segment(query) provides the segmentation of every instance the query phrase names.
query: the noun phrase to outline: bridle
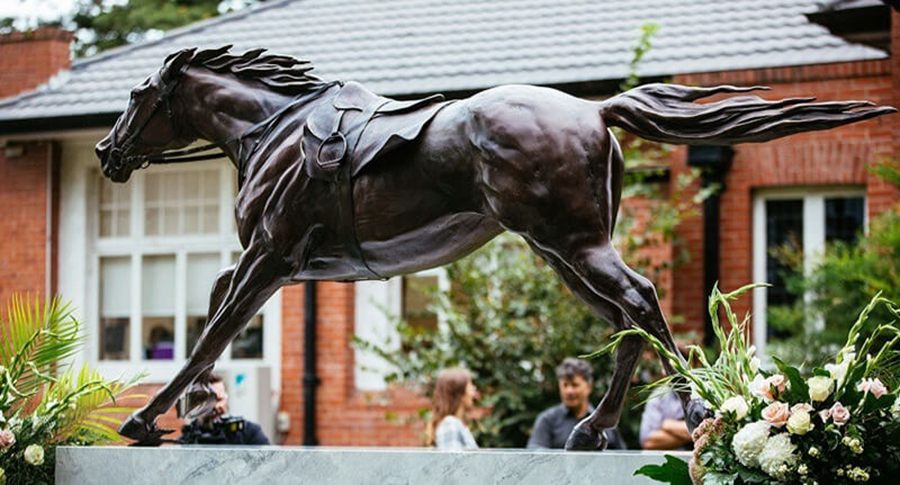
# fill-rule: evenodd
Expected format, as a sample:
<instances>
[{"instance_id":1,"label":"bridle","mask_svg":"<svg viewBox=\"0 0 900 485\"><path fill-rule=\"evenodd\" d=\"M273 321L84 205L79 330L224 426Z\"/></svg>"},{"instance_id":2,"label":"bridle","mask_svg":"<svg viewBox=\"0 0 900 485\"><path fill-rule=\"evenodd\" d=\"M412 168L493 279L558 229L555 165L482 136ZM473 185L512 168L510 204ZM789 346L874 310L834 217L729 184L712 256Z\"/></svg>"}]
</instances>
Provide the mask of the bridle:
<instances>
[{"instance_id":1,"label":"bridle","mask_svg":"<svg viewBox=\"0 0 900 485\"><path fill-rule=\"evenodd\" d=\"M342 81L337 80L323 83L317 88L301 94L271 115L239 135L219 144L214 143L187 149L174 150L154 155L127 155L137 141L142 131L154 117L161 106L165 103L168 120L173 121L173 112L170 98L177 87L181 78L190 66L185 66L177 71L175 78L166 83L165 76L160 76L159 96L150 109L150 113L133 131L126 127L123 142L117 146L113 136L109 156L113 170L118 171L125 167L126 162L136 162L133 169L145 169L151 164L165 164L208 160L228 157L220 146L237 143L238 158L236 162L239 176L239 185L242 185L245 165L248 156L255 151L261 141L281 117L298 105L306 102L308 97L314 97L336 85L343 85ZM248 150L244 150L245 139L250 135L261 131L263 135ZM203 153L211 150L219 150L219 153Z\"/></svg>"},{"instance_id":2,"label":"bridle","mask_svg":"<svg viewBox=\"0 0 900 485\"><path fill-rule=\"evenodd\" d=\"M122 170L128 162L136 161L134 165L137 169L147 168L150 164L163 164L216 159L225 157L218 144L209 144L193 148L170 151L154 155L128 155L129 151L134 147L142 132L154 117L161 106L165 105L167 118L173 122L173 113L171 101L171 97L178 85L182 75L186 72L188 66L184 66L171 81L166 82L165 76L160 76L159 96L150 109L150 114L132 131L129 126L125 128L124 141L117 146L114 136L112 141L109 156L113 170L118 171ZM214 153L198 155L193 154L207 152L214 149L219 149L220 153ZM226 144L234 141L230 139Z\"/></svg>"}]
</instances>

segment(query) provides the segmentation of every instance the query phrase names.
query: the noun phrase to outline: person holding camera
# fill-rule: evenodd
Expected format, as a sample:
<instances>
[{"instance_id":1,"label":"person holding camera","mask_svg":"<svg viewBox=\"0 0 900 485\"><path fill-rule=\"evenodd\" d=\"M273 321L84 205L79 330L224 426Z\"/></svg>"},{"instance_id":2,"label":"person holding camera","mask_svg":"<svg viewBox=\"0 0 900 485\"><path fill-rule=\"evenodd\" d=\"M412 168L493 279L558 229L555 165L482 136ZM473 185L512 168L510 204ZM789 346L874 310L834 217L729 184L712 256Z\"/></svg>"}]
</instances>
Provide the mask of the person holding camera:
<instances>
[{"instance_id":1,"label":"person holding camera","mask_svg":"<svg viewBox=\"0 0 900 485\"><path fill-rule=\"evenodd\" d=\"M210 387L216 392L216 402L207 414L198 417L183 427L181 441L184 444L248 445L267 445L271 443L258 424L242 419L244 418L227 415L228 409L228 395L222 378L215 374L211 374L209 380Z\"/></svg>"}]
</instances>

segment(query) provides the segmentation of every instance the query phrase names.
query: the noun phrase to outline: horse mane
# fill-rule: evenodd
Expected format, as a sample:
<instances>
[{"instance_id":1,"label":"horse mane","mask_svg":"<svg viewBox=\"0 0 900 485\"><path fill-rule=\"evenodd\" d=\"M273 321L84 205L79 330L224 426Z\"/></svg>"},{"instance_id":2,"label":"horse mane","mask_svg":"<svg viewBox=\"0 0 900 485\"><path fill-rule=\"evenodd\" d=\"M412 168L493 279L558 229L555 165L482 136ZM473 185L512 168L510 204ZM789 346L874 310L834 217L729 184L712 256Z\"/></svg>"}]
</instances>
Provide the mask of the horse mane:
<instances>
[{"instance_id":1,"label":"horse mane","mask_svg":"<svg viewBox=\"0 0 900 485\"><path fill-rule=\"evenodd\" d=\"M189 65L203 67L215 72L230 74L243 78L258 81L275 91L285 94L292 95L301 94L324 83L322 79L309 73L314 67L309 61L297 59L289 56L269 53L263 48L253 49L238 55L229 52L231 45L227 45L219 48L200 50L196 51L188 63Z\"/></svg>"}]
</instances>

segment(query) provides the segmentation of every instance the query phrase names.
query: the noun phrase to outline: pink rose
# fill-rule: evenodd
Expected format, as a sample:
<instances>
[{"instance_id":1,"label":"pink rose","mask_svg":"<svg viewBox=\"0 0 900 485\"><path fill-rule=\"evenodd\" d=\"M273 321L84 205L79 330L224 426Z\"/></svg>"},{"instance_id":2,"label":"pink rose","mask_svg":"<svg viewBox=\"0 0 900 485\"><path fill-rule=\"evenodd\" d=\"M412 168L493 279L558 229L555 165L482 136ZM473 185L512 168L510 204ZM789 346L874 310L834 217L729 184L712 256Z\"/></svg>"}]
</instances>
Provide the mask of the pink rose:
<instances>
[{"instance_id":1,"label":"pink rose","mask_svg":"<svg viewBox=\"0 0 900 485\"><path fill-rule=\"evenodd\" d=\"M0 450L4 451L9 448L15 444L16 440L15 436L11 430L6 429L1 431L0 432Z\"/></svg>"},{"instance_id":2,"label":"pink rose","mask_svg":"<svg viewBox=\"0 0 900 485\"><path fill-rule=\"evenodd\" d=\"M762 394L765 399L770 401L773 400L785 390L786 382L787 382L784 376L780 374L775 374L765 379L762 390Z\"/></svg>"},{"instance_id":3,"label":"pink rose","mask_svg":"<svg viewBox=\"0 0 900 485\"><path fill-rule=\"evenodd\" d=\"M791 407L790 412L791 410L791 413L801 412L805 412L810 413L813 409L813 408L810 404L806 403L798 403Z\"/></svg>"},{"instance_id":4,"label":"pink rose","mask_svg":"<svg viewBox=\"0 0 900 485\"><path fill-rule=\"evenodd\" d=\"M775 401L762 410L762 418L771 425L775 427L783 427L787 422L790 416L790 411L789 406L785 403Z\"/></svg>"},{"instance_id":5,"label":"pink rose","mask_svg":"<svg viewBox=\"0 0 900 485\"><path fill-rule=\"evenodd\" d=\"M830 414L833 421L837 426L842 426L848 422L850 418L850 411L839 402L837 402L830 408Z\"/></svg>"},{"instance_id":6,"label":"pink rose","mask_svg":"<svg viewBox=\"0 0 900 485\"><path fill-rule=\"evenodd\" d=\"M888 392L886 386L877 378L873 379L865 379L858 384L858 390L864 393L871 393L875 398L879 398Z\"/></svg>"}]
</instances>

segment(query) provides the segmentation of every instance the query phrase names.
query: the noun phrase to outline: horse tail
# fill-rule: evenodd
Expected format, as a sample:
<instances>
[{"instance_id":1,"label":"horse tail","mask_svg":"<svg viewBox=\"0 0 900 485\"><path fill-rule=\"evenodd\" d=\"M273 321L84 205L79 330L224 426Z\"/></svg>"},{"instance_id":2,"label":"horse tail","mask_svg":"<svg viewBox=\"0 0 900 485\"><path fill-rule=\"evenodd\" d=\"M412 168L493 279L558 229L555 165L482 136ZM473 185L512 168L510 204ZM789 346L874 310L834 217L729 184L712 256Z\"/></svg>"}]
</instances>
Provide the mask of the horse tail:
<instances>
[{"instance_id":1,"label":"horse tail","mask_svg":"<svg viewBox=\"0 0 900 485\"><path fill-rule=\"evenodd\" d=\"M733 97L711 103L699 104L693 101L721 93L738 93L770 89L762 86L736 87L727 85L704 88L659 83L640 86L615 96L600 103L600 113L607 125L620 127L643 138L665 143L714 145L765 141L801 132L827 129L898 111L890 106L877 106L867 101L823 102L814 103L814 98L791 98L770 101L751 95Z\"/></svg>"}]
</instances>

